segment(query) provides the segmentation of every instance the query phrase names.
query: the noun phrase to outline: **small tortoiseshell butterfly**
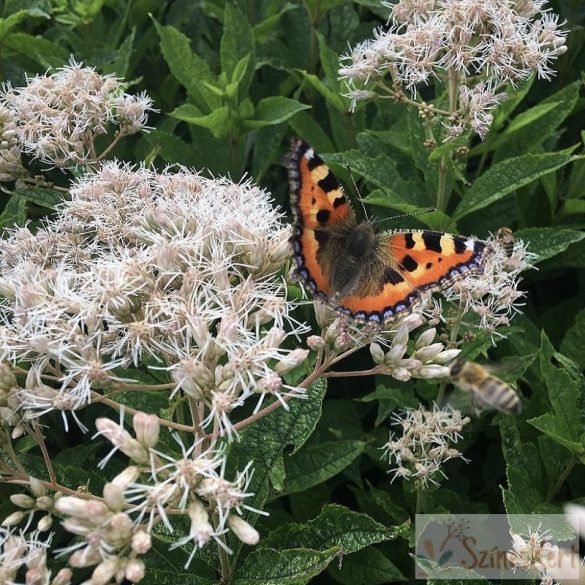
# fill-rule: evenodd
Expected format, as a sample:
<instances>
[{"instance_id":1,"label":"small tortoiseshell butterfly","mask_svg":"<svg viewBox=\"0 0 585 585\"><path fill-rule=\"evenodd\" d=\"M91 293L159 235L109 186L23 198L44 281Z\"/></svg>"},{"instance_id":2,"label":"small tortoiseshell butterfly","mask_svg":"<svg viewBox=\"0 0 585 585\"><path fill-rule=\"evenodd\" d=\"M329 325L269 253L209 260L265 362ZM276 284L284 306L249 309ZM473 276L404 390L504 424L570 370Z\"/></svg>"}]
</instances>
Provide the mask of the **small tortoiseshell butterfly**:
<instances>
[{"instance_id":1,"label":"small tortoiseshell butterfly","mask_svg":"<svg viewBox=\"0 0 585 585\"><path fill-rule=\"evenodd\" d=\"M425 230L397 230L376 234L372 221L368 220L358 223L355 214L334 174L308 144L300 140L294 140L287 161L291 194L291 205L295 220L292 242L298 274L315 296L334 305L337 310L355 319L382 323L409 309L420 297L420 292L446 289L458 278L470 272L479 270L489 249L485 243L466 237Z\"/></svg>"}]
</instances>

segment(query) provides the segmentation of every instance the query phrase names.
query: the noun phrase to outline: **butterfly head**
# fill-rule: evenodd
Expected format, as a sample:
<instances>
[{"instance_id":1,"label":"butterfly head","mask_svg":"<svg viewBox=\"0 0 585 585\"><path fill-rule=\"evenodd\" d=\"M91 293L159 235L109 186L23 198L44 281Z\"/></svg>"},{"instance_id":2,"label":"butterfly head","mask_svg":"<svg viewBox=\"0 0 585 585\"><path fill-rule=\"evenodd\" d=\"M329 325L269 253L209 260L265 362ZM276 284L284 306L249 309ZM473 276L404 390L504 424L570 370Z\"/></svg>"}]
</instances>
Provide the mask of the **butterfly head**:
<instances>
[{"instance_id":1,"label":"butterfly head","mask_svg":"<svg viewBox=\"0 0 585 585\"><path fill-rule=\"evenodd\" d=\"M374 228L374 222L367 220L360 223L348 234L346 245L346 254L350 257L356 259L363 258L369 255L375 247L376 235Z\"/></svg>"}]
</instances>

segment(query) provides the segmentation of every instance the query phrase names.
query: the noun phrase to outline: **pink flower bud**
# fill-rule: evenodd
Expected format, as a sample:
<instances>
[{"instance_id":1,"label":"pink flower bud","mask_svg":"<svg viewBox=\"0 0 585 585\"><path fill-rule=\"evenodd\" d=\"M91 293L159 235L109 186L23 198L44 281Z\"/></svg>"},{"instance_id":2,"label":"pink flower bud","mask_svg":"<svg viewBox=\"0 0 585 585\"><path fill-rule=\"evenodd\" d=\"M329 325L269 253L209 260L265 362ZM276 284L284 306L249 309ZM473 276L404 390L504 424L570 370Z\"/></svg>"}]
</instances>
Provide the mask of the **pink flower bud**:
<instances>
[{"instance_id":1,"label":"pink flower bud","mask_svg":"<svg viewBox=\"0 0 585 585\"><path fill-rule=\"evenodd\" d=\"M146 553L151 549L152 543L151 536L144 530L140 530L133 534L131 547L134 552L141 555Z\"/></svg>"},{"instance_id":2,"label":"pink flower bud","mask_svg":"<svg viewBox=\"0 0 585 585\"><path fill-rule=\"evenodd\" d=\"M276 365L274 369L277 373L281 375L293 369L302 363L306 360L309 353L309 350L297 348L281 359Z\"/></svg>"},{"instance_id":3,"label":"pink flower bud","mask_svg":"<svg viewBox=\"0 0 585 585\"><path fill-rule=\"evenodd\" d=\"M59 571L51 581L50 585L70 585L72 578L72 570L68 568L64 568Z\"/></svg>"},{"instance_id":4,"label":"pink flower bud","mask_svg":"<svg viewBox=\"0 0 585 585\"><path fill-rule=\"evenodd\" d=\"M32 508L35 504L35 500L29 496L25 494L14 494L10 496L10 501L15 505L21 508L27 509Z\"/></svg>"},{"instance_id":5,"label":"pink flower bud","mask_svg":"<svg viewBox=\"0 0 585 585\"><path fill-rule=\"evenodd\" d=\"M160 424L158 416L154 415L149 415L142 412L139 412L134 415L133 422L133 426L136 433L136 438L146 449L154 447L157 443L159 438Z\"/></svg>"},{"instance_id":6,"label":"pink flower bud","mask_svg":"<svg viewBox=\"0 0 585 585\"><path fill-rule=\"evenodd\" d=\"M124 493L124 489L120 486L112 482L109 482L104 485L103 494L104 500L109 509L113 511L119 511L123 509L125 502Z\"/></svg>"},{"instance_id":7,"label":"pink flower bud","mask_svg":"<svg viewBox=\"0 0 585 585\"><path fill-rule=\"evenodd\" d=\"M232 514L228 518L228 523L229 527L234 533L244 544L255 545L259 542L260 536L259 534L249 523L239 516Z\"/></svg>"},{"instance_id":8,"label":"pink flower bud","mask_svg":"<svg viewBox=\"0 0 585 585\"><path fill-rule=\"evenodd\" d=\"M88 585L108 585L108 584L114 576L118 568L120 561L117 556L112 556L100 563L94 570Z\"/></svg>"},{"instance_id":9,"label":"pink flower bud","mask_svg":"<svg viewBox=\"0 0 585 585\"><path fill-rule=\"evenodd\" d=\"M135 583L140 581L144 578L145 572L145 567L144 562L139 559L131 559L127 564L124 573L125 578L130 582Z\"/></svg>"},{"instance_id":10,"label":"pink flower bud","mask_svg":"<svg viewBox=\"0 0 585 585\"><path fill-rule=\"evenodd\" d=\"M326 344L325 340L320 336L314 335L310 335L306 341L308 346L311 350L316 351L321 350L325 348Z\"/></svg>"}]
</instances>

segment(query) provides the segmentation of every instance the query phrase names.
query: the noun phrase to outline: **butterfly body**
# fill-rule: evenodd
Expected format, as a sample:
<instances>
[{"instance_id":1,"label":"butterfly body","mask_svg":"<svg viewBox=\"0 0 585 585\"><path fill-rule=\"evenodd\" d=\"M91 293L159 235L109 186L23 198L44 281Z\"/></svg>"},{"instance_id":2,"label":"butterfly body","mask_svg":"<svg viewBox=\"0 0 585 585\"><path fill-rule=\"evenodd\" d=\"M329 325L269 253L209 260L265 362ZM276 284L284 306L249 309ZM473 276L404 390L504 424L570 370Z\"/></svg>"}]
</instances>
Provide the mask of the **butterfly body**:
<instances>
[{"instance_id":1,"label":"butterfly body","mask_svg":"<svg viewBox=\"0 0 585 585\"><path fill-rule=\"evenodd\" d=\"M358 222L354 212L334 174L307 143L296 140L287 161L291 194L291 205L295 219L292 243L298 274L315 296L335 306L337 310L356 319L382 323L409 309L420 297L420 292L444 289L464 274L481 268L487 248L483 242L469 238L426 230L392 231L377 234L372 221Z\"/></svg>"}]
</instances>

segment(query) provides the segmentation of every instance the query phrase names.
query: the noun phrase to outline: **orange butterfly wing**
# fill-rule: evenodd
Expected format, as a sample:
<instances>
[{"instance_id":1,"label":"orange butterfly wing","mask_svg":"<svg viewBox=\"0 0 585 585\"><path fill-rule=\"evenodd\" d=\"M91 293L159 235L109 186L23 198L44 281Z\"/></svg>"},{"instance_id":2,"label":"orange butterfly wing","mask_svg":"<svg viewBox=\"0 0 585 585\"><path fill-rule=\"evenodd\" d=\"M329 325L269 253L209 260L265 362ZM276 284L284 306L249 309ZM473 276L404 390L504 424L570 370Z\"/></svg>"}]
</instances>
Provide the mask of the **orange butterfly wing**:
<instances>
[{"instance_id":1,"label":"orange butterfly wing","mask_svg":"<svg viewBox=\"0 0 585 585\"><path fill-rule=\"evenodd\" d=\"M292 240L298 272L314 293L323 296L328 296L331 292L329 279L317 259L320 246L323 242L325 228L336 225L349 228L355 224L354 214L335 176L324 162L306 142L294 139L287 161L291 196L291 206L295 219L295 230Z\"/></svg>"},{"instance_id":2,"label":"orange butterfly wing","mask_svg":"<svg viewBox=\"0 0 585 585\"><path fill-rule=\"evenodd\" d=\"M480 270L488 250L486 244L472 238L424 230L396 232L379 236L378 244L380 248L379 254L384 268L380 276L372 275L372 278L380 278L379 289L374 295L369 291L354 290L349 297L341 299L339 309L355 318L381 322L388 319L409 308L419 299L419 291L444 290L467 273Z\"/></svg>"}]
</instances>

